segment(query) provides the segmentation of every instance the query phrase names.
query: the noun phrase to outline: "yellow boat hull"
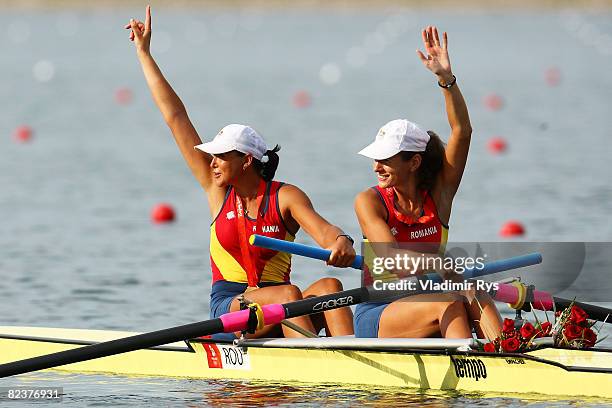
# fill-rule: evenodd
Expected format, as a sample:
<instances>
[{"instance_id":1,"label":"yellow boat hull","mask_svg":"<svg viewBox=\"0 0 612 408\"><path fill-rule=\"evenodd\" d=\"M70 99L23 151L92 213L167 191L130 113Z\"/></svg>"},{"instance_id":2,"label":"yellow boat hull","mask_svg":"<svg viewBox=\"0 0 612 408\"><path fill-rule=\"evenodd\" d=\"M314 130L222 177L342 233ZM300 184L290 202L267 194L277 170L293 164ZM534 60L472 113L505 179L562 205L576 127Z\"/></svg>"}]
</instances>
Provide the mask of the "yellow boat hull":
<instances>
[{"instance_id":1,"label":"yellow boat hull","mask_svg":"<svg viewBox=\"0 0 612 408\"><path fill-rule=\"evenodd\" d=\"M124 375L184 377L208 379L246 379L291 382L352 384L489 393L533 393L561 396L580 396L612 399L612 352L545 348L525 354L505 355L439 350L359 350L357 338L354 346L350 349L327 349L320 347L250 347L246 349L228 344L215 343L205 340L188 342L188 346L178 343L160 348L142 350L59 367L58 370L86 373L110 373ZM80 332L80 338L72 341L76 343L87 337L91 342L101 341L123 336L115 332L73 331L59 329L30 329L39 336L24 336L23 331L15 330L9 335L0 335L0 364L61 351L82 346L62 340L71 332ZM45 335L40 335L40 330L49 330ZM0 328L0 333L6 333L6 328Z\"/></svg>"}]
</instances>

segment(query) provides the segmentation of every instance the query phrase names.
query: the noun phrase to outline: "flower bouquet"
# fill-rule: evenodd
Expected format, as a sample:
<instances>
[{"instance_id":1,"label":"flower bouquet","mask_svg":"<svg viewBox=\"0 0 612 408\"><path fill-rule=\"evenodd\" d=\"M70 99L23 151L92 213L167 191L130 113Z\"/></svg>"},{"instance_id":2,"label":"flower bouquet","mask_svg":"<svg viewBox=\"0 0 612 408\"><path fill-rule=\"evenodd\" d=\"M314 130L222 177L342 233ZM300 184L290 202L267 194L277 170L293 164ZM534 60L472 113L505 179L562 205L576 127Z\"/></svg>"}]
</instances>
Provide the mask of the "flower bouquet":
<instances>
[{"instance_id":1,"label":"flower bouquet","mask_svg":"<svg viewBox=\"0 0 612 408\"><path fill-rule=\"evenodd\" d=\"M555 313L555 323L552 329L552 335L555 346L580 349L593 347L597 341L597 333L592 329L597 321L589 320L588 314L582 309L575 305L571 305L562 311Z\"/></svg>"},{"instance_id":2,"label":"flower bouquet","mask_svg":"<svg viewBox=\"0 0 612 408\"><path fill-rule=\"evenodd\" d=\"M555 312L555 322L539 322L536 316L536 325L526 321L520 326L512 319L505 318L500 336L482 345L482 350L486 352L495 352L520 353L536 349L536 344L532 341L537 338L552 336L555 347L564 347L581 349L593 347L597 342L597 333L593 330L596 320L590 320L588 314L581 308L572 303L564 310Z\"/></svg>"}]
</instances>

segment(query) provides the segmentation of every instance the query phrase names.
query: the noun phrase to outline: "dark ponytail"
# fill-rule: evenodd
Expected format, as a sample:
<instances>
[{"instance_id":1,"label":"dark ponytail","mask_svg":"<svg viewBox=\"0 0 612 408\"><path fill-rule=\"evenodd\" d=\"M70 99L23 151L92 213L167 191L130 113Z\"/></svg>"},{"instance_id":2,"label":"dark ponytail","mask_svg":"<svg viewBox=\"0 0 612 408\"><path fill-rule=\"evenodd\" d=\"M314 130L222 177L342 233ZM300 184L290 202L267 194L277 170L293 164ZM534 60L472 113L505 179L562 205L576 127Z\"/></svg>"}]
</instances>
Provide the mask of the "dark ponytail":
<instances>
[{"instance_id":1,"label":"dark ponytail","mask_svg":"<svg viewBox=\"0 0 612 408\"><path fill-rule=\"evenodd\" d=\"M417 153L415 152L402 152L402 160L409 160L416 154L420 154L422 158L421 164L418 170L419 185L419 189L425 190L429 190L433 188L438 175L442 167L445 150L444 144L438 135L432 131L427 131L430 137L429 141L424 152Z\"/></svg>"},{"instance_id":2,"label":"dark ponytail","mask_svg":"<svg viewBox=\"0 0 612 408\"><path fill-rule=\"evenodd\" d=\"M267 160L266 162L262 161L255 160L254 162L255 168L259 173L264 180L265 181L271 181L274 177L279 164L279 157L277 153L281 148L278 144L271 150L267 150L264 156L263 160Z\"/></svg>"}]
</instances>

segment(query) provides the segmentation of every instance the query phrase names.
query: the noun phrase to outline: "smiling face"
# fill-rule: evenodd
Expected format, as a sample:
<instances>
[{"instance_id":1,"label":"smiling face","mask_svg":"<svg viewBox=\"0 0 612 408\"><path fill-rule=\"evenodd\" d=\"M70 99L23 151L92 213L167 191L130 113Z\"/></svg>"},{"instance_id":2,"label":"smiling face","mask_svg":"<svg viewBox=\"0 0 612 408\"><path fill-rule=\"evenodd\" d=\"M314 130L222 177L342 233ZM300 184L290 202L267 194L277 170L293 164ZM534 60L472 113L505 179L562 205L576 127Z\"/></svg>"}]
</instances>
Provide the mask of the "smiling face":
<instances>
[{"instance_id":1,"label":"smiling face","mask_svg":"<svg viewBox=\"0 0 612 408\"><path fill-rule=\"evenodd\" d=\"M401 156L406 152L401 152L387 159L374 161L373 170L377 175L378 185L382 188L387 188L396 186L405 183L410 177L416 177L417 171L421 163L422 159L420 154L415 154L407 160Z\"/></svg>"},{"instance_id":2,"label":"smiling face","mask_svg":"<svg viewBox=\"0 0 612 408\"><path fill-rule=\"evenodd\" d=\"M222 187L236 183L237 178L244 174L245 169L251 164L253 156L241 154L235 150L230 152L213 155L213 159L210 164L212 171L213 181L216 186Z\"/></svg>"}]
</instances>

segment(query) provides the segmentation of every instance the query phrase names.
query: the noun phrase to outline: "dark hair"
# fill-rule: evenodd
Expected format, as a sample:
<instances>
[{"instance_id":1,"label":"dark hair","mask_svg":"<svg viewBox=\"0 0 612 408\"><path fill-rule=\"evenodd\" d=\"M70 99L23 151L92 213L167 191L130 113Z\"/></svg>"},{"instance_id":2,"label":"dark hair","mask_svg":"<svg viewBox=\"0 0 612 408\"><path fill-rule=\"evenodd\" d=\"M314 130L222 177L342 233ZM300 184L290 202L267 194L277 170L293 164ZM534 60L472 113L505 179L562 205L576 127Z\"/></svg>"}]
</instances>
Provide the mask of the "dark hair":
<instances>
[{"instance_id":1,"label":"dark hair","mask_svg":"<svg viewBox=\"0 0 612 408\"><path fill-rule=\"evenodd\" d=\"M419 189L429 190L433 187L439 172L442 167L445 148L444 144L436 133L432 131L427 131L430 137L429 141L424 152L411 152L405 151L400 153L402 160L407 161L411 159L416 154L420 154L422 159L421 165L418 170Z\"/></svg>"},{"instance_id":2,"label":"dark hair","mask_svg":"<svg viewBox=\"0 0 612 408\"><path fill-rule=\"evenodd\" d=\"M277 153L281 148L278 144L272 149L266 151L264 156L268 159L265 163L256 159L253 159L253 164L255 169L265 181L271 181L274 177L274 176L279 164L279 157Z\"/></svg>"}]
</instances>

